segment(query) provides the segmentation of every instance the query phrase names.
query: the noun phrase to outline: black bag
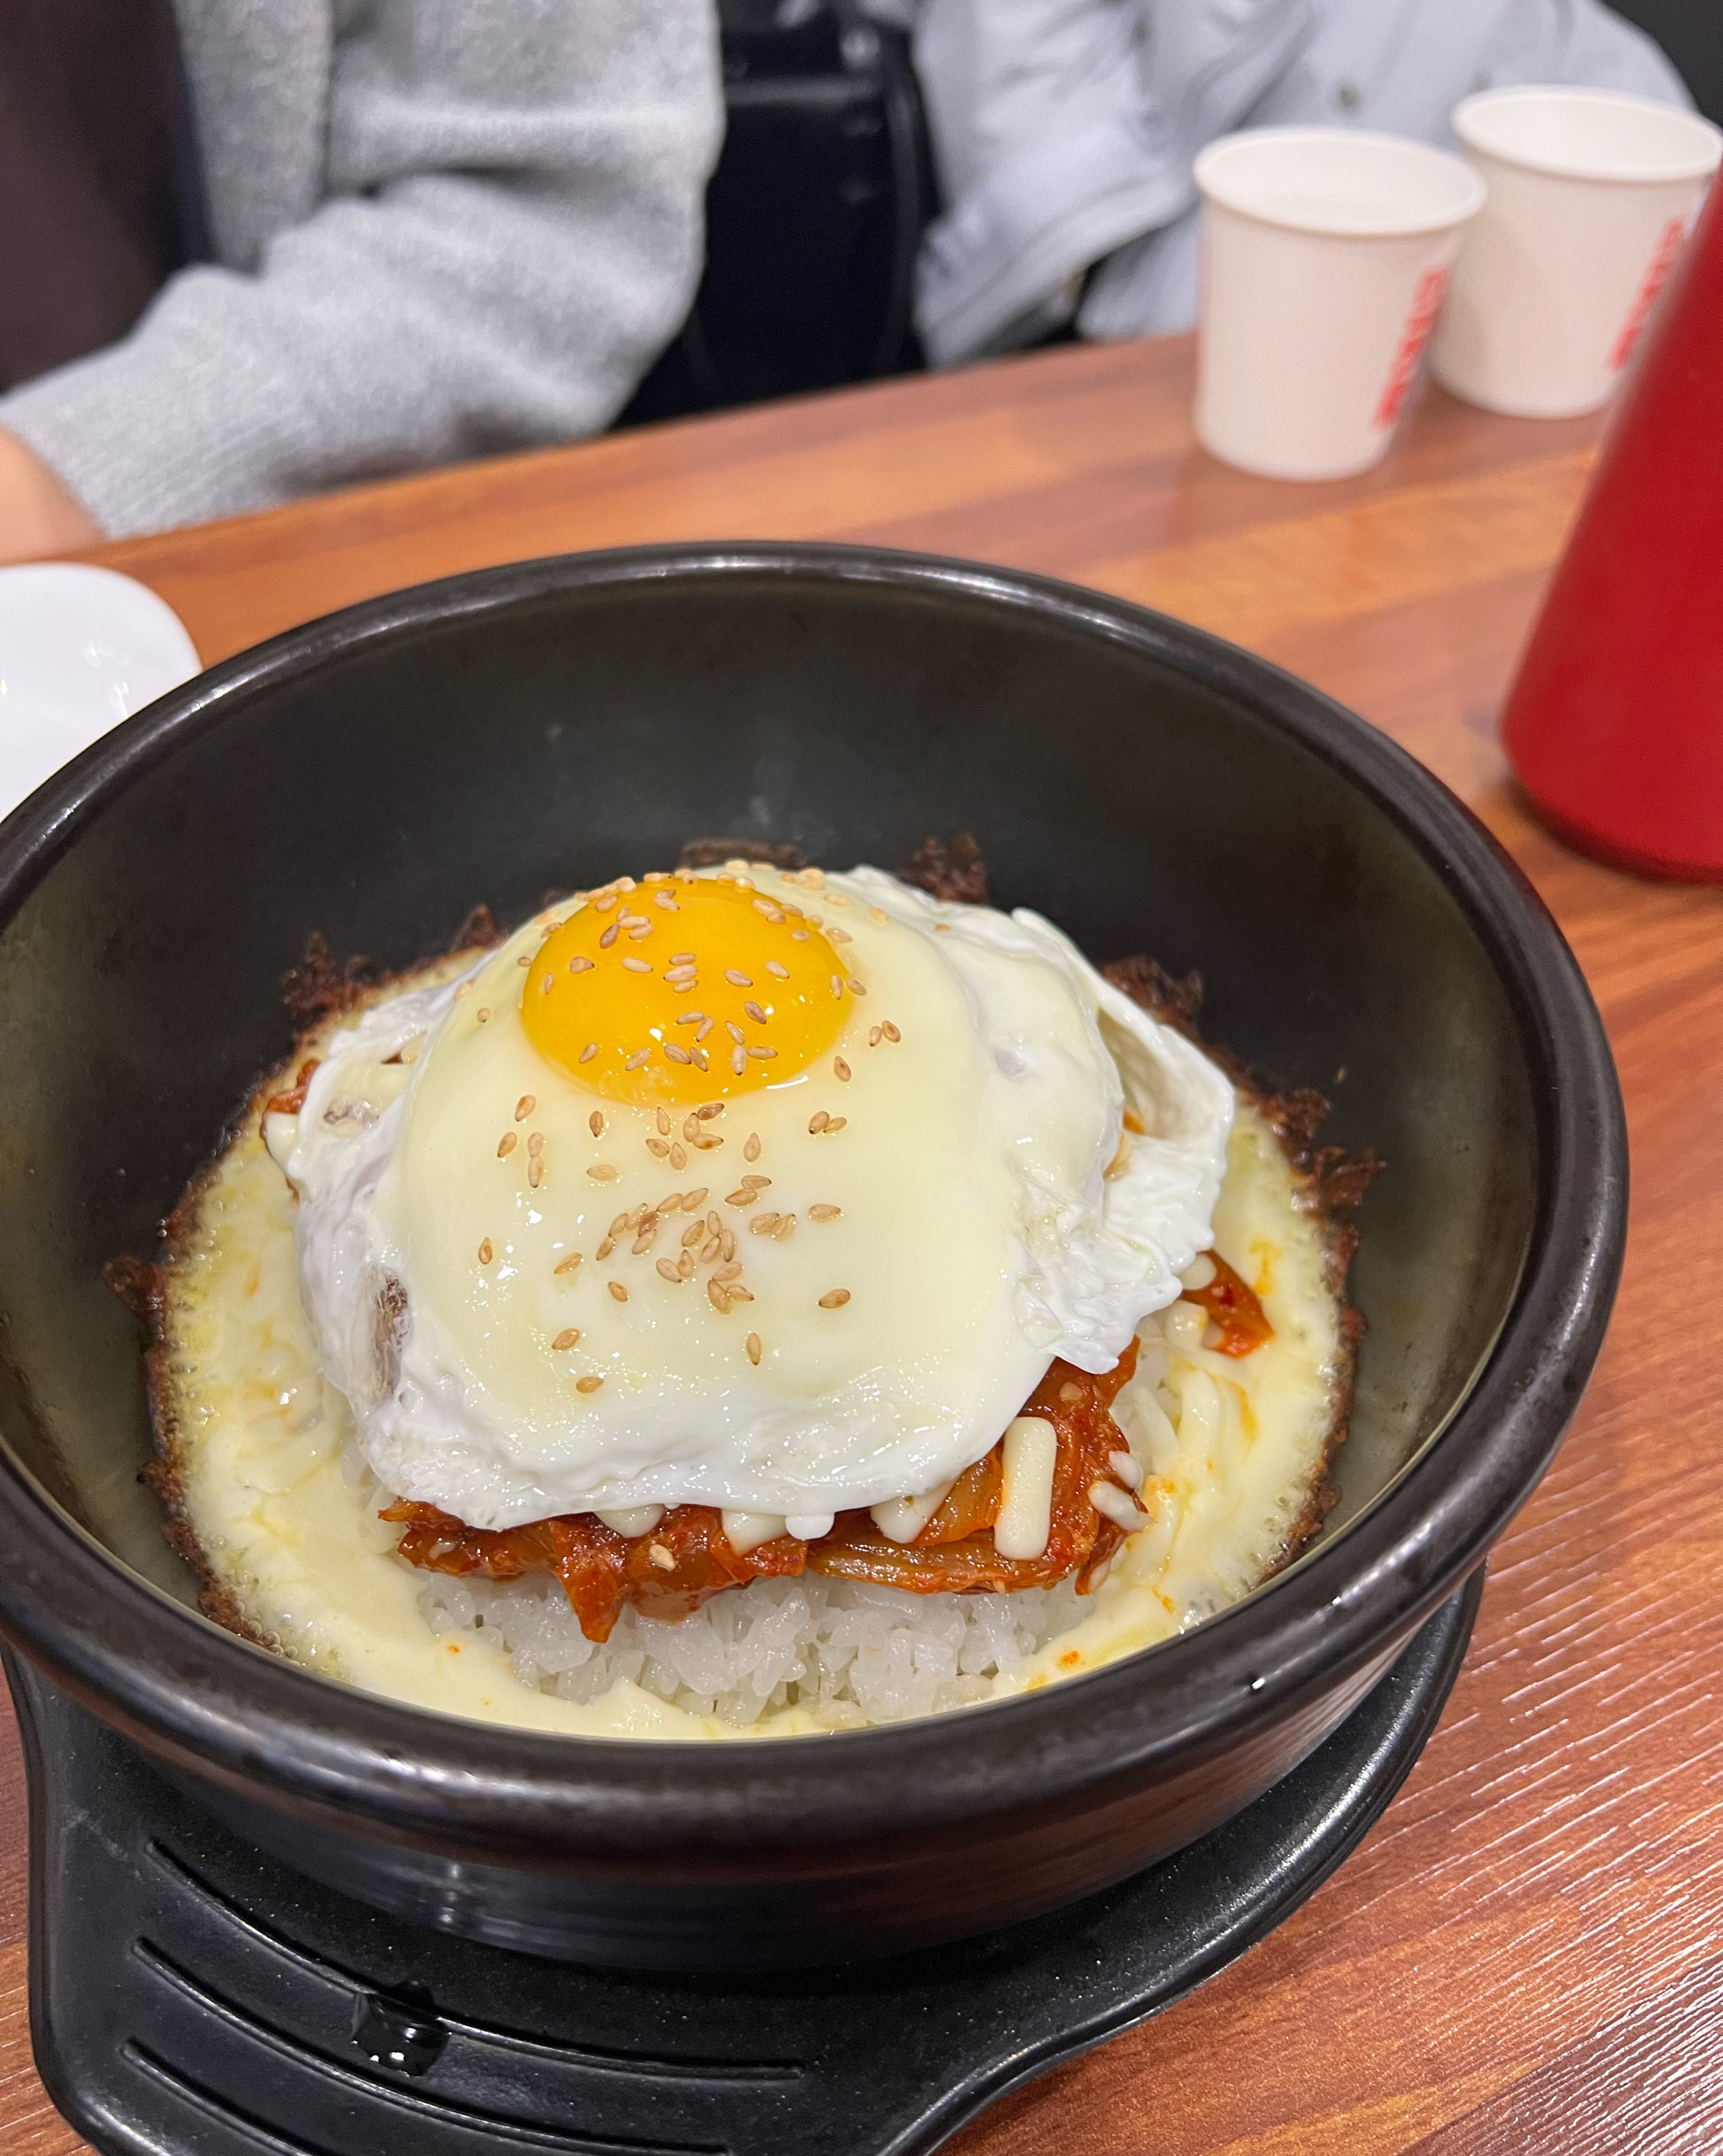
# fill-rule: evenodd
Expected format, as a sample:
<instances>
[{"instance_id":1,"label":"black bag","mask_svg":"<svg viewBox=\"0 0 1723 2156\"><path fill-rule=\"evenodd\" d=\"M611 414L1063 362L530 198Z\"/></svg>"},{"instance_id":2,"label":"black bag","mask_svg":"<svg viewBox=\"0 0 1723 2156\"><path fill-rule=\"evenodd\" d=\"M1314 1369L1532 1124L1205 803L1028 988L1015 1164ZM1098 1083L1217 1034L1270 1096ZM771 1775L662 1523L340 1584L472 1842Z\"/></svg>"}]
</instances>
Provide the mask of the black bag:
<instances>
[{"instance_id":1,"label":"black bag","mask_svg":"<svg viewBox=\"0 0 1723 2156\"><path fill-rule=\"evenodd\" d=\"M926 127L905 35L867 20L849 0L720 0L728 126L726 143L707 193L707 268L689 322L645 381L618 424L731 406L909 371L923 363L911 326L914 267L920 235L936 208Z\"/></svg>"}]
</instances>

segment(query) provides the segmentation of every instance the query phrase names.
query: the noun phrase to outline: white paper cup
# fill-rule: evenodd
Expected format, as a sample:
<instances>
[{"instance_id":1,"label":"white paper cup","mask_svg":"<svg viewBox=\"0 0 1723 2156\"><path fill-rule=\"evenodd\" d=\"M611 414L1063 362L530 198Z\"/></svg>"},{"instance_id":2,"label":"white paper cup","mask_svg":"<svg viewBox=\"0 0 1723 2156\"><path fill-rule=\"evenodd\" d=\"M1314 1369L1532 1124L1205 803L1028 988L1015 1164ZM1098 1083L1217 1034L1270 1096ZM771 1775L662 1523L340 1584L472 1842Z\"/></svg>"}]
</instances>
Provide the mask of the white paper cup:
<instances>
[{"instance_id":1,"label":"white paper cup","mask_svg":"<svg viewBox=\"0 0 1723 2156\"><path fill-rule=\"evenodd\" d=\"M1452 121L1465 155L1487 183L1488 207L1464 237L1448 306L1432 355L1433 370L1445 387L1470 403L1505 413L1556 418L1595 410L1609 399L1723 150L1723 132L1693 112L1623 92L1537 86L1485 91L1461 101Z\"/></svg>"},{"instance_id":2,"label":"white paper cup","mask_svg":"<svg viewBox=\"0 0 1723 2156\"><path fill-rule=\"evenodd\" d=\"M1341 477L1369 468L1382 457L1442 303L1461 226L1483 206L1484 186L1460 159L1402 137L1343 130L1290 127L1256 130L1217 139L1197 157L1194 172L1203 198L1196 432L1205 447L1226 462L1267 476L1306 480Z\"/></svg>"}]
</instances>

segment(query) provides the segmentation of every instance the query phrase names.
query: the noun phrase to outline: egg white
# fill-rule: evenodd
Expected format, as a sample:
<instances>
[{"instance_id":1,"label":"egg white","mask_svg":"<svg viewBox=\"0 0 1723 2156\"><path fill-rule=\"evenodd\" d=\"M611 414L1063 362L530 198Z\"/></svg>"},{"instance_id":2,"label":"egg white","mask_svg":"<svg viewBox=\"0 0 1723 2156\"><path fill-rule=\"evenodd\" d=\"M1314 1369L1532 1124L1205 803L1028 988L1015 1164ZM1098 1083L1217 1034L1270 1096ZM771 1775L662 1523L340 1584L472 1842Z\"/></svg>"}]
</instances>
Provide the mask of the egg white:
<instances>
[{"instance_id":1,"label":"egg white","mask_svg":"<svg viewBox=\"0 0 1723 2156\"><path fill-rule=\"evenodd\" d=\"M327 1374L350 1403L366 1457L385 1486L490 1528L564 1512L696 1502L806 1522L936 1487L989 1450L1055 1355L1095 1371L1109 1368L1145 1317L1176 1300L1179 1274L1209 1242L1233 1115L1233 1089L1206 1057L1109 986L1059 932L1033 914L937 903L876 870L826 879L820 905L851 934L849 954L867 987L835 1045L854 1075L840 1082L830 1058L731 1104L705 1131L722 1140L674 1171L648 1149L653 1111L601 1099L546 1066L519 1019L522 957L536 950L549 921L531 922L459 983L408 992L376 1006L332 1040L295 1127L270 1132L297 1193L300 1284ZM650 1250L594 1254L615 1216L699 1187L737 1237L753 1301L722 1315L697 1284L664 1280L655 1261L680 1247L675 1211ZM747 1234L748 1207L727 1207L751 1132L770 1188L754 1208L797 1215L789 1240ZM497 1147L527 1096L546 1168L537 1186ZM379 1290L389 1280L405 1289L404 1321L379 1325ZM1125 1136L1123 1069L1148 1132ZM839 1136L809 1133L818 1110L846 1118ZM869 1045L887 1017L902 1038Z\"/></svg>"}]
</instances>

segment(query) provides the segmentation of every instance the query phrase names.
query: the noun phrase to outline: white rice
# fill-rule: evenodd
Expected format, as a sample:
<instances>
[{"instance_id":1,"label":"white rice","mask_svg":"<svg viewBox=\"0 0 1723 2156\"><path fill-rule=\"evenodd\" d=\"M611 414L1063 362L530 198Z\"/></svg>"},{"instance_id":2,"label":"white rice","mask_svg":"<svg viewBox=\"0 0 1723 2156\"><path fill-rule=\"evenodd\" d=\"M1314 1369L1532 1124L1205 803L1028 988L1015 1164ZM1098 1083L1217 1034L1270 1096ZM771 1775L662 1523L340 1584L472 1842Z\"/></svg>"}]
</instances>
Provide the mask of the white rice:
<instances>
[{"instance_id":1,"label":"white rice","mask_svg":"<svg viewBox=\"0 0 1723 2156\"><path fill-rule=\"evenodd\" d=\"M829 1728L855 1727L924 1716L989 1697L997 1678L1012 1678L1036 1650L1075 1624L1084 1609L1074 1582L1006 1594L925 1594L808 1574L797 1578L762 1578L715 1596L682 1623L655 1621L628 1606L603 1646L586 1639L558 1580L542 1576L506 1584L438 1578L423 1591L419 1605L438 1635L483 1629L500 1634L521 1681L578 1703L595 1701L622 1678L687 1711L744 1729L785 1707L806 1706Z\"/></svg>"}]
</instances>

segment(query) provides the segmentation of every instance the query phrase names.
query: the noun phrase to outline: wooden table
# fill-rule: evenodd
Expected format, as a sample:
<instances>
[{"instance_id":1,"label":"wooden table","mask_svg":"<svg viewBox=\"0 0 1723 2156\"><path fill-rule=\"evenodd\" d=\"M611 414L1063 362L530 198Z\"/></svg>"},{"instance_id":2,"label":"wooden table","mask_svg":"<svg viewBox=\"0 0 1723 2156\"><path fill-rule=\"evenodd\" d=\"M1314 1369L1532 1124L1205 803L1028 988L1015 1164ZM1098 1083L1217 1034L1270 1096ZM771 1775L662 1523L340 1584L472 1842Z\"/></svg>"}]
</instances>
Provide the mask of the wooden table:
<instances>
[{"instance_id":1,"label":"wooden table","mask_svg":"<svg viewBox=\"0 0 1723 2156\"><path fill-rule=\"evenodd\" d=\"M1081 580L1203 623L1310 678L1406 744L1475 808L1526 867L1573 943L1608 1021L1626 1094L1633 1149L1633 1238L1615 1327L1585 1406L1553 1471L1500 1546L1471 1654L1440 1729L1388 1815L1336 1877L1264 1945L1166 2015L1008 2100L951 2144L965 2156L1700 2156L1723 2147L1723 1465L1712 1400L1723 1334L1723 894L1642 885L1571 856L1533 826L1506 784L1493 725L1513 659L1586 477L1596 424L1493 419L1429 392L1383 467L1359 480L1305 486L1254 480L1209 461L1190 436L1191 350L1184 340L1093 350L1069 348L985 368L659 429L355 492L266 516L109 548L97 557L143 579L172 603L210 661L325 610L418 579L536 553L674 538L822 536L973 555ZM0 2145L12 2156L61 2156L80 2145L52 2111L31 2068L26 2024L23 1780L10 1727L0 1743Z\"/></svg>"}]
</instances>

